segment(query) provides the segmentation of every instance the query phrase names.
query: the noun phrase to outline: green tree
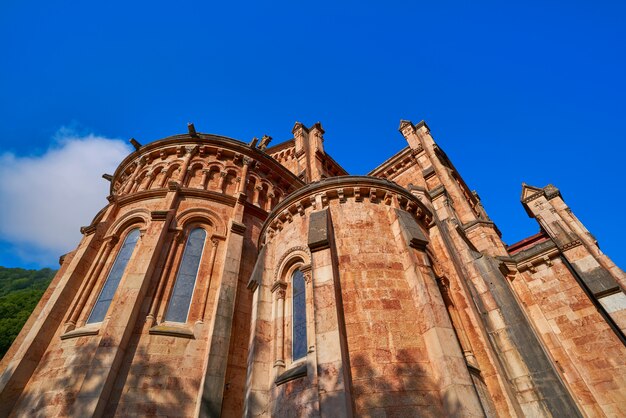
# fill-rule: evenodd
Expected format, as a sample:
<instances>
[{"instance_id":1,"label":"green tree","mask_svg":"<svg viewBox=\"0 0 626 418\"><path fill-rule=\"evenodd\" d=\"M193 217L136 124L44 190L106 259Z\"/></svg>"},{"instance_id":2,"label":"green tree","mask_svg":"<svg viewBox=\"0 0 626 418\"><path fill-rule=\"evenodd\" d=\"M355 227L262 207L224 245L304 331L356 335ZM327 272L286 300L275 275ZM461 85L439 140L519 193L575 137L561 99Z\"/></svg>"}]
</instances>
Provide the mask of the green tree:
<instances>
[{"instance_id":1,"label":"green tree","mask_svg":"<svg viewBox=\"0 0 626 418\"><path fill-rule=\"evenodd\" d=\"M0 357L3 357L22 328L57 271L47 268L36 270L27 270L19 268L10 268L0 267Z\"/></svg>"}]
</instances>

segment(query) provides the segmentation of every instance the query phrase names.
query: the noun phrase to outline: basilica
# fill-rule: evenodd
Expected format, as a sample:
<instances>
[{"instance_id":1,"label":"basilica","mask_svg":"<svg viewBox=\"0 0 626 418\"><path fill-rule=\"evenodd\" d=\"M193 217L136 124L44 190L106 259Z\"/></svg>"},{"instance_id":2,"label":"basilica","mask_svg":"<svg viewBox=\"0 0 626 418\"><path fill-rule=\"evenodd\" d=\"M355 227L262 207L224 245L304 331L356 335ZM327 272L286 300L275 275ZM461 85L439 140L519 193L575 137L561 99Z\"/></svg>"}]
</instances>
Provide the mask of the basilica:
<instances>
[{"instance_id":1,"label":"basilica","mask_svg":"<svg viewBox=\"0 0 626 418\"><path fill-rule=\"evenodd\" d=\"M33 417L169 416L178 417L626 417L626 276L600 249L595 239L569 208L564 197L554 185L522 185L520 206L538 223L538 233L510 246L503 243L499 230L425 124L402 120L398 130L407 145L363 177L350 175L324 149L324 130L320 122L308 127L296 121L290 139L272 146L269 135L247 142L197 131L192 123L185 133L143 144L131 138L134 149L113 173L102 176L111 183L108 204L81 230L83 237L74 250L60 258L60 270L0 365L0 416Z\"/></svg>"}]
</instances>

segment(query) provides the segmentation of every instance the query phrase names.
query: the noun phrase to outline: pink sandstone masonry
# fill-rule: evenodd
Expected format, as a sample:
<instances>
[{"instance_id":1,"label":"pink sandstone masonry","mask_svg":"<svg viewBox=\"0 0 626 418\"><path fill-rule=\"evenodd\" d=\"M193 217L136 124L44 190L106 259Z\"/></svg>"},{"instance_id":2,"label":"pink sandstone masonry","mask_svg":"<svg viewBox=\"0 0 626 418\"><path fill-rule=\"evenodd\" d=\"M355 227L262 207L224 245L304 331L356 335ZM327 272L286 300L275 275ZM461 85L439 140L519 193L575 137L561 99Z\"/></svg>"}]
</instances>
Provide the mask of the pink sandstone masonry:
<instances>
[{"instance_id":1,"label":"pink sandstone masonry","mask_svg":"<svg viewBox=\"0 0 626 418\"><path fill-rule=\"evenodd\" d=\"M142 145L133 140L135 149L111 176L109 202L82 231L84 237L75 250L62 257L61 268L0 366L0 417L71 416L334 417L617 417L626 415L626 275L601 252L593 236L572 213L557 188L522 185L522 206L539 224L540 233L507 247L482 205L433 138L427 125L401 121L400 132L409 144L366 176L351 176L324 151L322 125L294 124L293 138L270 148L268 136L245 143L221 136L197 133L191 124L188 133ZM128 251L127 237L139 236ZM94 314L100 306L105 307L101 318Z\"/></svg>"}]
</instances>

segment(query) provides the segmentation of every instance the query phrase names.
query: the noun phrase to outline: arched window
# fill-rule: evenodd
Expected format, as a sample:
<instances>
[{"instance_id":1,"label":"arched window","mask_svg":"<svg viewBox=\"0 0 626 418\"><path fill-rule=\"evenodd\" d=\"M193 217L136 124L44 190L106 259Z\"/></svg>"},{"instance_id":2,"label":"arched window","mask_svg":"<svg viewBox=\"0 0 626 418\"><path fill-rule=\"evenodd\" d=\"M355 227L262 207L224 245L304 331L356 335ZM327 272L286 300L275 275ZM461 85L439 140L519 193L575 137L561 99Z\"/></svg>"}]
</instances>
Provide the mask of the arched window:
<instances>
[{"instance_id":1,"label":"arched window","mask_svg":"<svg viewBox=\"0 0 626 418\"><path fill-rule=\"evenodd\" d=\"M140 236L140 230L136 228L128 233L121 247L107 278L90 315L87 321L88 324L101 322L103 321L129 261L133 253L133 251Z\"/></svg>"},{"instance_id":2,"label":"arched window","mask_svg":"<svg viewBox=\"0 0 626 418\"><path fill-rule=\"evenodd\" d=\"M183 255L165 317L165 321L186 323L188 314L198 272L206 236L206 231L201 228L196 228L191 231L187 240Z\"/></svg>"},{"instance_id":3,"label":"arched window","mask_svg":"<svg viewBox=\"0 0 626 418\"><path fill-rule=\"evenodd\" d=\"M305 282L304 274L297 268L292 275L292 361L305 357L307 353L306 305Z\"/></svg>"}]
</instances>

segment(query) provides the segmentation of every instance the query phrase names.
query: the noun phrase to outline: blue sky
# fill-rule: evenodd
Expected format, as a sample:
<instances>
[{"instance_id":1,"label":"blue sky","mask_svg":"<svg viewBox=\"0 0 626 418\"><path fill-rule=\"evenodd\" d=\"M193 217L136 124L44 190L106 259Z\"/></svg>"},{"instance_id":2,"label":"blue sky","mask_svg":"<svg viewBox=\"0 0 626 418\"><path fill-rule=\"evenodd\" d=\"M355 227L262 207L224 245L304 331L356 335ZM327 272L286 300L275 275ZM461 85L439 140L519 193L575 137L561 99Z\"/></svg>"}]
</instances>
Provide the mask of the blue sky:
<instances>
[{"instance_id":1,"label":"blue sky","mask_svg":"<svg viewBox=\"0 0 626 418\"><path fill-rule=\"evenodd\" d=\"M471 188L476 189L509 244L538 232L535 221L528 218L519 201L522 181L541 187L551 182L560 188L567 203L599 241L603 250L623 267L626 259L620 240L626 229L623 176L626 111L626 3L622 2L384 2L287 2L283 3L207 2L20 2L13 0L0 4L0 201L4 210L0 222L0 265L30 267L55 266L58 255L73 248L81 237L77 232L106 202L107 186L99 174L112 170L129 150L119 141L134 137L143 143L185 131L188 120L201 132L217 133L245 141L267 133L277 142L290 138L290 130L296 119L308 125L320 120L325 128L326 150L352 174L364 174L406 145L398 131L399 119L426 120L434 136Z\"/></svg>"}]
</instances>

